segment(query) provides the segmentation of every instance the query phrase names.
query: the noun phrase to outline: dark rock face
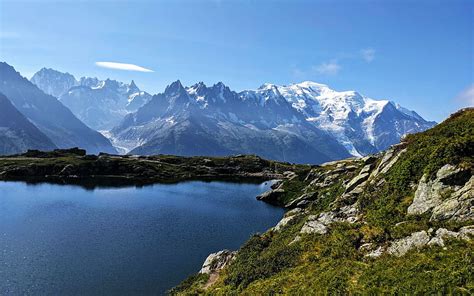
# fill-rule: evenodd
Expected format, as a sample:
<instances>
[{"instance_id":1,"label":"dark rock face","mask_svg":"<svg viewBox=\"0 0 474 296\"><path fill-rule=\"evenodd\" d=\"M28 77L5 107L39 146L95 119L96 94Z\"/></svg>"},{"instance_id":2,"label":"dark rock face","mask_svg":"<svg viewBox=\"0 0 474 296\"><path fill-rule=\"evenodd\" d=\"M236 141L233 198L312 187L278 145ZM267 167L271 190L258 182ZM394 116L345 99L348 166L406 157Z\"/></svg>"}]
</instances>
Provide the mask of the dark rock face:
<instances>
[{"instance_id":1,"label":"dark rock face","mask_svg":"<svg viewBox=\"0 0 474 296\"><path fill-rule=\"evenodd\" d=\"M81 147L92 153L98 153L102 151L112 153L116 152L109 140L97 132L89 128L73 115L70 110L53 97L44 93L34 85L15 71L15 69L7 64L2 62L0 65L0 91L11 101L18 111L22 113L26 117L59 148Z\"/></svg>"},{"instance_id":2,"label":"dark rock face","mask_svg":"<svg viewBox=\"0 0 474 296\"><path fill-rule=\"evenodd\" d=\"M50 150L56 148L56 147L50 139L35 126L22 114L16 109L6 96L0 93L0 155L16 154L24 152L29 149L33 149Z\"/></svg>"}]
</instances>

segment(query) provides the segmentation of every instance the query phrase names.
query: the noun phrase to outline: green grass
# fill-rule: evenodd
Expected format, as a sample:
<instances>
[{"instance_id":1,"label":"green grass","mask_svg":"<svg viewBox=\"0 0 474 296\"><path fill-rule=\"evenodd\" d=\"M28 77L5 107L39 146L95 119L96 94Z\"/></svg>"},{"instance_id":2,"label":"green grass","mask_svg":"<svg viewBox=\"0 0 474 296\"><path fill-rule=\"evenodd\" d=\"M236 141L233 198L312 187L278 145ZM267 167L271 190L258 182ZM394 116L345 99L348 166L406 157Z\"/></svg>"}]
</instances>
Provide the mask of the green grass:
<instances>
[{"instance_id":1,"label":"green grass","mask_svg":"<svg viewBox=\"0 0 474 296\"><path fill-rule=\"evenodd\" d=\"M388 234L397 223L406 220L406 212L413 199L415 189L413 185L417 185L423 174L427 174L431 179L444 164L458 165L468 167L471 171L471 176L474 171L473 163L474 159L474 111L470 110L452 116L441 124L425 132L407 136L406 140L407 150L384 177L386 181L383 186L369 186L360 199L361 206L366 215L366 221L375 226L383 228ZM427 220L425 216L423 224Z\"/></svg>"},{"instance_id":2,"label":"green grass","mask_svg":"<svg viewBox=\"0 0 474 296\"><path fill-rule=\"evenodd\" d=\"M186 280L182 281L179 285L169 290L168 293L173 295L177 294L196 295L204 292L202 288L203 285L207 282L209 278L209 274L202 274L198 273L190 276Z\"/></svg>"},{"instance_id":3,"label":"green grass","mask_svg":"<svg viewBox=\"0 0 474 296\"><path fill-rule=\"evenodd\" d=\"M377 295L383 294L398 295L474 295L474 241L449 240L444 247L435 246L411 251L399 258L385 254L376 259L365 258L358 249L364 242L371 242L377 245L387 244L389 240L400 238L421 230L444 228L456 230L473 222L429 221L429 214L407 216L407 209L413 199L415 188L424 173L433 178L437 170L447 163L464 167L473 173L474 137L474 109L455 114L441 124L426 132L408 136L405 140L406 151L388 173L375 179L373 184L378 184L382 177L385 181L380 185L368 185L358 199L363 220L355 224L337 223L332 225L327 235L301 235L301 240L290 244L297 235L306 219L304 214L293 220L279 232L269 231L261 235L253 236L239 251L235 260L223 270L217 283L200 294L215 295ZM316 214L330 209L334 202L344 191L343 183L354 176L355 172L345 175L324 190L313 188L317 193L316 201L308 208L310 214ZM283 187L287 193L281 199L282 205L300 196L308 185L306 173L291 181L286 181ZM185 290L177 295L197 290ZM332 169L320 167L316 170Z\"/></svg>"}]
</instances>

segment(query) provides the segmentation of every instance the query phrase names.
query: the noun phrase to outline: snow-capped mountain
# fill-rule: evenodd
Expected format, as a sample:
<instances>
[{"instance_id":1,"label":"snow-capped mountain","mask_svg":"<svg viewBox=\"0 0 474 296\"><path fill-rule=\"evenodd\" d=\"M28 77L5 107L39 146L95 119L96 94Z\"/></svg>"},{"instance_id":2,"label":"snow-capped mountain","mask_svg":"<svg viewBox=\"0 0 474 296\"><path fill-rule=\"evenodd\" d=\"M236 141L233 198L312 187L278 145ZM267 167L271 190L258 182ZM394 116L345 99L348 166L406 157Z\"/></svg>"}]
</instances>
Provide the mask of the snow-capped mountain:
<instances>
[{"instance_id":1,"label":"snow-capped mountain","mask_svg":"<svg viewBox=\"0 0 474 296\"><path fill-rule=\"evenodd\" d=\"M28 80L20 75L13 67L4 62L0 62L0 92L6 96L18 111L22 114L53 142L56 147L61 148L81 147L91 153L107 152L112 153L116 152L109 140L99 133L89 128L82 122L66 107L54 97L46 94L36 86Z\"/></svg>"},{"instance_id":2,"label":"snow-capped mountain","mask_svg":"<svg viewBox=\"0 0 474 296\"><path fill-rule=\"evenodd\" d=\"M233 91L221 82L209 87L201 82L185 88L178 80L168 86L163 93L152 96L138 88L134 81L128 84L109 79L101 81L97 78L83 77L77 80L70 74L43 68L33 76L32 81L46 92L54 95L80 119L89 126L106 134L119 150L140 154L165 153L187 155L222 155L238 153L255 153L269 158L297 162L310 162L314 163L350 156L361 156L380 151L399 141L404 135L421 131L431 127L436 123L426 121L416 113L388 100L376 100L366 97L355 91L336 91L323 84L307 81L301 83L281 86L267 83L255 90Z\"/></svg>"},{"instance_id":3,"label":"snow-capped mountain","mask_svg":"<svg viewBox=\"0 0 474 296\"><path fill-rule=\"evenodd\" d=\"M280 101L271 100L261 103L254 100L244 100L242 96L221 83L208 87L201 83L185 88L178 80L167 87L164 93L156 95L145 105L136 112L128 115L121 124L111 131L117 145L130 149L135 148L131 153L138 154L155 154L159 153L185 155L224 155L244 153L249 154L257 154L267 158L296 162L322 162L349 155L343 147L329 135L310 124L284 100Z\"/></svg>"},{"instance_id":4,"label":"snow-capped mountain","mask_svg":"<svg viewBox=\"0 0 474 296\"><path fill-rule=\"evenodd\" d=\"M378 101L365 97L354 91L342 92L331 90L328 86L312 82L306 82L285 86L266 84L255 90L248 90L238 93L231 90L220 82L208 88L203 82L184 88L178 80L168 86L164 93L156 95L146 104L136 112L126 116L122 123L110 132L115 144L137 154L165 153L187 155L221 155L235 153L254 153L269 158L294 162L307 162L314 163L346 157L351 154L357 156L364 155L382 150L399 141L404 134L421 131L436 124L426 121L414 112L405 109L389 101Z\"/></svg>"},{"instance_id":5,"label":"snow-capped mountain","mask_svg":"<svg viewBox=\"0 0 474 296\"><path fill-rule=\"evenodd\" d=\"M132 80L130 84L128 84L109 79L105 80L100 80L96 78L87 77L83 77L77 80L71 74L59 72L55 70L43 68L32 77L31 81L48 94L54 95L76 115L80 119L90 127L97 130L107 130L118 124L123 118L127 114L135 111L146 103L152 97L147 93L140 90Z\"/></svg>"},{"instance_id":6,"label":"snow-capped mountain","mask_svg":"<svg viewBox=\"0 0 474 296\"><path fill-rule=\"evenodd\" d=\"M264 89L272 87L278 89L279 93L291 104L293 108L303 115L307 121L333 135L351 154L358 156L383 150L396 143L405 135L425 130L433 126L436 122L429 122L425 120L415 112L404 108L399 105L387 100L375 100L364 96L354 91L347 91L339 92L331 89L326 85L307 81L302 83L285 86L263 85Z\"/></svg>"},{"instance_id":7,"label":"snow-capped mountain","mask_svg":"<svg viewBox=\"0 0 474 296\"><path fill-rule=\"evenodd\" d=\"M61 95L67 92L70 88L79 85L78 81L76 80L74 76L68 73L63 73L53 69L43 68L35 73L30 80L34 84L44 92L57 98Z\"/></svg>"}]
</instances>

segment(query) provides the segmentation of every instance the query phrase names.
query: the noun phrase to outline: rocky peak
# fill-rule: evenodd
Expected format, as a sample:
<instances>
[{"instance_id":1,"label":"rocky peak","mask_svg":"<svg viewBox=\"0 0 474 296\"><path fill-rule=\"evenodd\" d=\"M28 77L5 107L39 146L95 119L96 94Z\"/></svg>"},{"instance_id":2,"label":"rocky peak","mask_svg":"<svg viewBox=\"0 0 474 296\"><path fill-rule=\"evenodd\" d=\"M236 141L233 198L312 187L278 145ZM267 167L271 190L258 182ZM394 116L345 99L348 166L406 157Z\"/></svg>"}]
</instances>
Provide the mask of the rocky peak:
<instances>
[{"instance_id":1,"label":"rocky peak","mask_svg":"<svg viewBox=\"0 0 474 296\"><path fill-rule=\"evenodd\" d=\"M185 90L183 86L179 80L176 81L167 86L164 93L167 95L174 95L183 93Z\"/></svg>"},{"instance_id":2,"label":"rocky peak","mask_svg":"<svg viewBox=\"0 0 474 296\"><path fill-rule=\"evenodd\" d=\"M30 81L46 93L58 98L72 87L77 86L79 82L75 78L74 76L68 73L64 73L50 68L43 68L35 73Z\"/></svg>"},{"instance_id":3,"label":"rocky peak","mask_svg":"<svg viewBox=\"0 0 474 296\"><path fill-rule=\"evenodd\" d=\"M225 85L223 82L219 82L217 83L213 86L213 88L217 88L221 90L222 90L227 87Z\"/></svg>"},{"instance_id":4,"label":"rocky peak","mask_svg":"<svg viewBox=\"0 0 474 296\"><path fill-rule=\"evenodd\" d=\"M97 87L99 83L100 82L98 78L94 77L81 77L79 83L81 86L92 87Z\"/></svg>"},{"instance_id":5,"label":"rocky peak","mask_svg":"<svg viewBox=\"0 0 474 296\"><path fill-rule=\"evenodd\" d=\"M186 91L190 94L193 95L195 94L200 95L205 93L208 89L204 82L199 82L189 87L186 87Z\"/></svg>"},{"instance_id":6,"label":"rocky peak","mask_svg":"<svg viewBox=\"0 0 474 296\"><path fill-rule=\"evenodd\" d=\"M107 88L113 90L118 90L120 86L120 83L118 81L107 78L104 82L102 88Z\"/></svg>"}]
</instances>

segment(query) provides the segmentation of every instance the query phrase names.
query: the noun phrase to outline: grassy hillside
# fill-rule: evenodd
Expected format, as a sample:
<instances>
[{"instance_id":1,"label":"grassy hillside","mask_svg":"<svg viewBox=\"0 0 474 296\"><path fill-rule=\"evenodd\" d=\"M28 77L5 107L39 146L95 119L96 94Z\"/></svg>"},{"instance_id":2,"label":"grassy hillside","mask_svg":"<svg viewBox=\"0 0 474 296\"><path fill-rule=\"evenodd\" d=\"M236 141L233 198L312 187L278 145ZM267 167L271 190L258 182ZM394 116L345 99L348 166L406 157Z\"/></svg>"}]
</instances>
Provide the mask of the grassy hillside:
<instances>
[{"instance_id":1,"label":"grassy hillside","mask_svg":"<svg viewBox=\"0 0 474 296\"><path fill-rule=\"evenodd\" d=\"M474 188L469 183L474 171L474 109L465 109L455 114L439 125L425 132L406 137L402 143L372 158L348 160L320 166L284 182L280 187L284 193L275 197L271 202L297 209L287 213L287 224L253 236L242 246L233 260L221 270L216 270L217 280L210 284L208 274L198 274L191 277L169 292L175 295L275 295L280 294L301 295L324 294L338 295L355 294L447 294L474 295L474 242L471 236L474 232L473 221ZM428 185L439 184L429 188L440 192L437 202L443 204L458 203L466 206L448 218L436 218L433 207L421 214L408 214L408 207L414 203L415 192L421 190L423 175ZM453 168L449 176L440 180L442 168ZM298 205L290 202L298 198L305 202ZM410 242L412 246L407 250L399 251ZM451 231L449 236L442 236L443 231ZM473 231L465 235L461 235L461 231Z\"/></svg>"}]
</instances>

